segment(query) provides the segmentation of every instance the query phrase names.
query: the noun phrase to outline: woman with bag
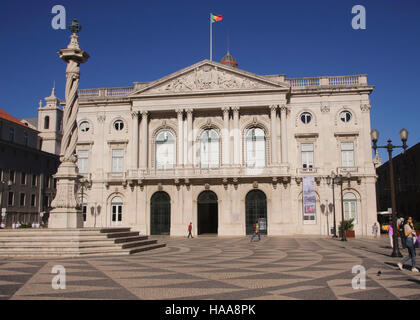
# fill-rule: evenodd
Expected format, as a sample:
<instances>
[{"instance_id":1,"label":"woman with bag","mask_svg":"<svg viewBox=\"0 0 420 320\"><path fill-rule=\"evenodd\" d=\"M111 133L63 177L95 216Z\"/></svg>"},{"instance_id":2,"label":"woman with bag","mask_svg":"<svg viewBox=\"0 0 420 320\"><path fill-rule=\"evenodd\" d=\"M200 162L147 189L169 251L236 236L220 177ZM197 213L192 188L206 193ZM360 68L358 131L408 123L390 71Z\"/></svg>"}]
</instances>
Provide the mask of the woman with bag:
<instances>
[{"instance_id":1,"label":"woman with bag","mask_svg":"<svg viewBox=\"0 0 420 320\"><path fill-rule=\"evenodd\" d=\"M415 245L416 237L416 233L413 226L412 217L407 218L407 222L404 226L404 231L406 238L406 245L408 249L409 255L402 260L398 265L399 269L403 271L403 266L405 262L407 262L411 257L412 263L412 267L411 271L414 272L419 272L415 265L416 261L416 254Z\"/></svg>"}]
</instances>

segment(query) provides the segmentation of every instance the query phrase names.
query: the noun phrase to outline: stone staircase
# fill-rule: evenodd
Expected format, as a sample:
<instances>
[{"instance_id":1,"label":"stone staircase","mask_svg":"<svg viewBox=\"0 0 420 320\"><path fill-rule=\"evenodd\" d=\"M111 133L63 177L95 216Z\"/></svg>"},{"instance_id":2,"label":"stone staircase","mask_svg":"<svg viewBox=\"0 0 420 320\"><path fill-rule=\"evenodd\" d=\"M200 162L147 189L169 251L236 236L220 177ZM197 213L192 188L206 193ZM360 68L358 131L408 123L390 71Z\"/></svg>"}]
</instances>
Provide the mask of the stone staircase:
<instances>
[{"instance_id":1,"label":"stone staircase","mask_svg":"<svg viewBox=\"0 0 420 320\"><path fill-rule=\"evenodd\" d=\"M59 229L4 229L0 230L0 257L70 257L93 256L122 255L128 255L144 251L160 248L167 245L163 243L157 243L157 240L151 240L146 236L142 236L128 228L105 228Z\"/></svg>"}]
</instances>

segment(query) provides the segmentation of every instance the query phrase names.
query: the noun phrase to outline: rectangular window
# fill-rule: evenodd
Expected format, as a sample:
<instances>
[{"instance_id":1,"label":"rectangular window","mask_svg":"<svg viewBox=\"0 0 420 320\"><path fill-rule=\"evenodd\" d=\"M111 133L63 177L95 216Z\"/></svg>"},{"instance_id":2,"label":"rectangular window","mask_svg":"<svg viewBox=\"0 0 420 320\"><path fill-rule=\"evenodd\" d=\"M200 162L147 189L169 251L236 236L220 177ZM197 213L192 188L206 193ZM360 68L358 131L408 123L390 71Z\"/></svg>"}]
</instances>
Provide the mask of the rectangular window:
<instances>
[{"instance_id":1,"label":"rectangular window","mask_svg":"<svg viewBox=\"0 0 420 320\"><path fill-rule=\"evenodd\" d=\"M86 222L87 210L87 206L88 205L84 204L83 203L82 208L83 221Z\"/></svg>"},{"instance_id":2,"label":"rectangular window","mask_svg":"<svg viewBox=\"0 0 420 320\"><path fill-rule=\"evenodd\" d=\"M34 188L37 184L37 176L38 175L34 174L32 176L32 185Z\"/></svg>"},{"instance_id":3,"label":"rectangular window","mask_svg":"<svg viewBox=\"0 0 420 320\"><path fill-rule=\"evenodd\" d=\"M48 176L45 176L45 184L46 188L50 188L51 184L50 182L51 182L50 176L46 175Z\"/></svg>"},{"instance_id":4,"label":"rectangular window","mask_svg":"<svg viewBox=\"0 0 420 320\"><path fill-rule=\"evenodd\" d=\"M352 142L342 142L341 145L342 165L344 167L354 167L354 143Z\"/></svg>"},{"instance_id":5,"label":"rectangular window","mask_svg":"<svg viewBox=\"0 0 420 320\"><path fill-rule=\"evenodd\" d=\"M8 206L14 206L14 192L9 192L8 195Z\"/></svg>"},{"instance_id":6,"label":"rectangular window","mask_svg":"<svg viewBox=\"0 0 420 320\"><path fill-rule=\"evenodd\" d=\"M26 132L24 132L24 145L27 146L28 146L28 133Z\"/></svg>"},{"instance_id":7,"label":"rectangular window","mask_svg":"<svg viewBox=\"0 0 420 320\"><path fill-rule=\"evenodd\" d=\"M79 150L77 153L78 159L78 163L79 173L88 173L88 150Z\"/></svg>"},{"instance_id":8,"label":"rectangular window","mask_svg":"<svg viewBox=\"0 0 420 320\"><path fill-rule=\"evenodd\" d=\"M19 203L21 207L25 206L26 198L26 194L24 193L20 193L20 198Z\"/></svg>"},{"instance_id":9,"label":"rectangular window","mask_svg":"<svg viewBox=\"0 0 420 320\"><path fill-rule=\"evenodd\" d=\"M14 135L15 131L14 128L10 127L12 128L9 128L9 140L10 142L14 142Z\"/></svg>"},{"instance_id":10,"label":"rectangular window","mask_svg":"<svg viewBox=\"0 0 420 320\"><path fill-rule=\"evenodd\" d=\"M26 173L22 172L21 175L21 185L26 185Z\"/></svg>"},{"instance_id":11,"label":"rectangular window","mask_svg":"<svg viewBox=\"0 0 420 320\"><path fill-rule=\"evenodd\" d=\"M31 196L31 207L35 207L36 205L36 196L37 195L33 194Z\"/></svg>"},{"instance_id":12,"label":"rectangular window","mask_svg":"<svg viewBox=\"0 0 420 320\"><path fill-rule=\"evenodd\" d=\"M112 172L117 173L122 173L123 171L123 170L124 150L120 149L116 149L112 150Z\"/></svg>"},{"instance_id":13,"label":"rectangular window","mask_svg":"<svg viewBox=\"0 0 420 320\"><path fill-rule=\"evenodd\" d=\"M314 147L313 143L302 143L301 146L302 166L305 169L309 169L309 170L314 168Z\"/></svg>"},{"instance_id":14,"label":"rectangular window","mask_svg":"<svg viewBox=\"0 0 420 320\"><path fill-rule=\"evenodd\" d=\"M9 178L13 184L15 181L15 170L10 170L9 174Z\"/></svg>"}]
</instances>

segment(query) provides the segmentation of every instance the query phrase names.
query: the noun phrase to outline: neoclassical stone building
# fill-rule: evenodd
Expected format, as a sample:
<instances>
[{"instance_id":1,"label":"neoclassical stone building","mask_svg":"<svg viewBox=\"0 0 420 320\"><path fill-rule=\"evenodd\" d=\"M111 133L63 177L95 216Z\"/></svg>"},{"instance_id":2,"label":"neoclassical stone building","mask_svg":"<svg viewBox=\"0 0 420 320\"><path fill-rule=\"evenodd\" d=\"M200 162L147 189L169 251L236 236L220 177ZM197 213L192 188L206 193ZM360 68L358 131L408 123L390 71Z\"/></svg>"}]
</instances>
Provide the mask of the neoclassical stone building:
<instances>
[{"instance_id":1,"label":"neoclassical stone building","mask_svg":"<svg viewBox=\"0 0 420 320\"><path fill-rule=\"evenodd\" d=\"M266 218L268 235L282 235L303 234L327 235L332 226L333 214L327 209L333 201L332 184L327 183L332 171L346 177L343 187L343 205L346 218L355 217L355 235L371 235L371 226L376 220L375 175L370 143L370 107L369 96L373 89L367 82L366 75L321 77L289 79L284 75L258 75L236 68L236 62L231 55L223 57L221 63L205 60L152 82L135 82L132 87L79 90L80 106L78 117L79 132L77 148L79 172L87 179L87 184L79 190L80 201L84 204L85 226L128 226L145 234L186 235L187 225L192 221L194 234L213 233L220 235L249 235L256 218ZM309 214L303 212L302 190L304 177L314 177L316 208ZM337 226L341 218L341 202L340 186L334 185Z\"/></svg>"}]
</instances>

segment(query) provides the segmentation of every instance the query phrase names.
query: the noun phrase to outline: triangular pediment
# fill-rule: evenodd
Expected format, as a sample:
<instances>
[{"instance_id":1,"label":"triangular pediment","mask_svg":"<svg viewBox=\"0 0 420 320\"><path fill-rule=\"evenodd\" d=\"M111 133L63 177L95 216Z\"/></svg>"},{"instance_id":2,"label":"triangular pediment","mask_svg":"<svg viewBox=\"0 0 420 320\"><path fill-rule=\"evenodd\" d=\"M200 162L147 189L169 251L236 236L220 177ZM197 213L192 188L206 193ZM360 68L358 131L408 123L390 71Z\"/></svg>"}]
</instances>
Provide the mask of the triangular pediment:
<instances>
[{"instance_id":1,"label":"triangular pediment","mask_svg":"<svg viewBox=\"0 0 420 320\"><path fill-rule=\"evenodd\" d=\"M247 91L251 90L255 91L262 90L288 90L290 86L286 83L275 82L254 74L235 68L225 66L219 63L207 60L203 61L150 83L146 86L132 92L129 96L160 95L182 94L203 93L223 91Z\"/></svg>"}]
</instances>

